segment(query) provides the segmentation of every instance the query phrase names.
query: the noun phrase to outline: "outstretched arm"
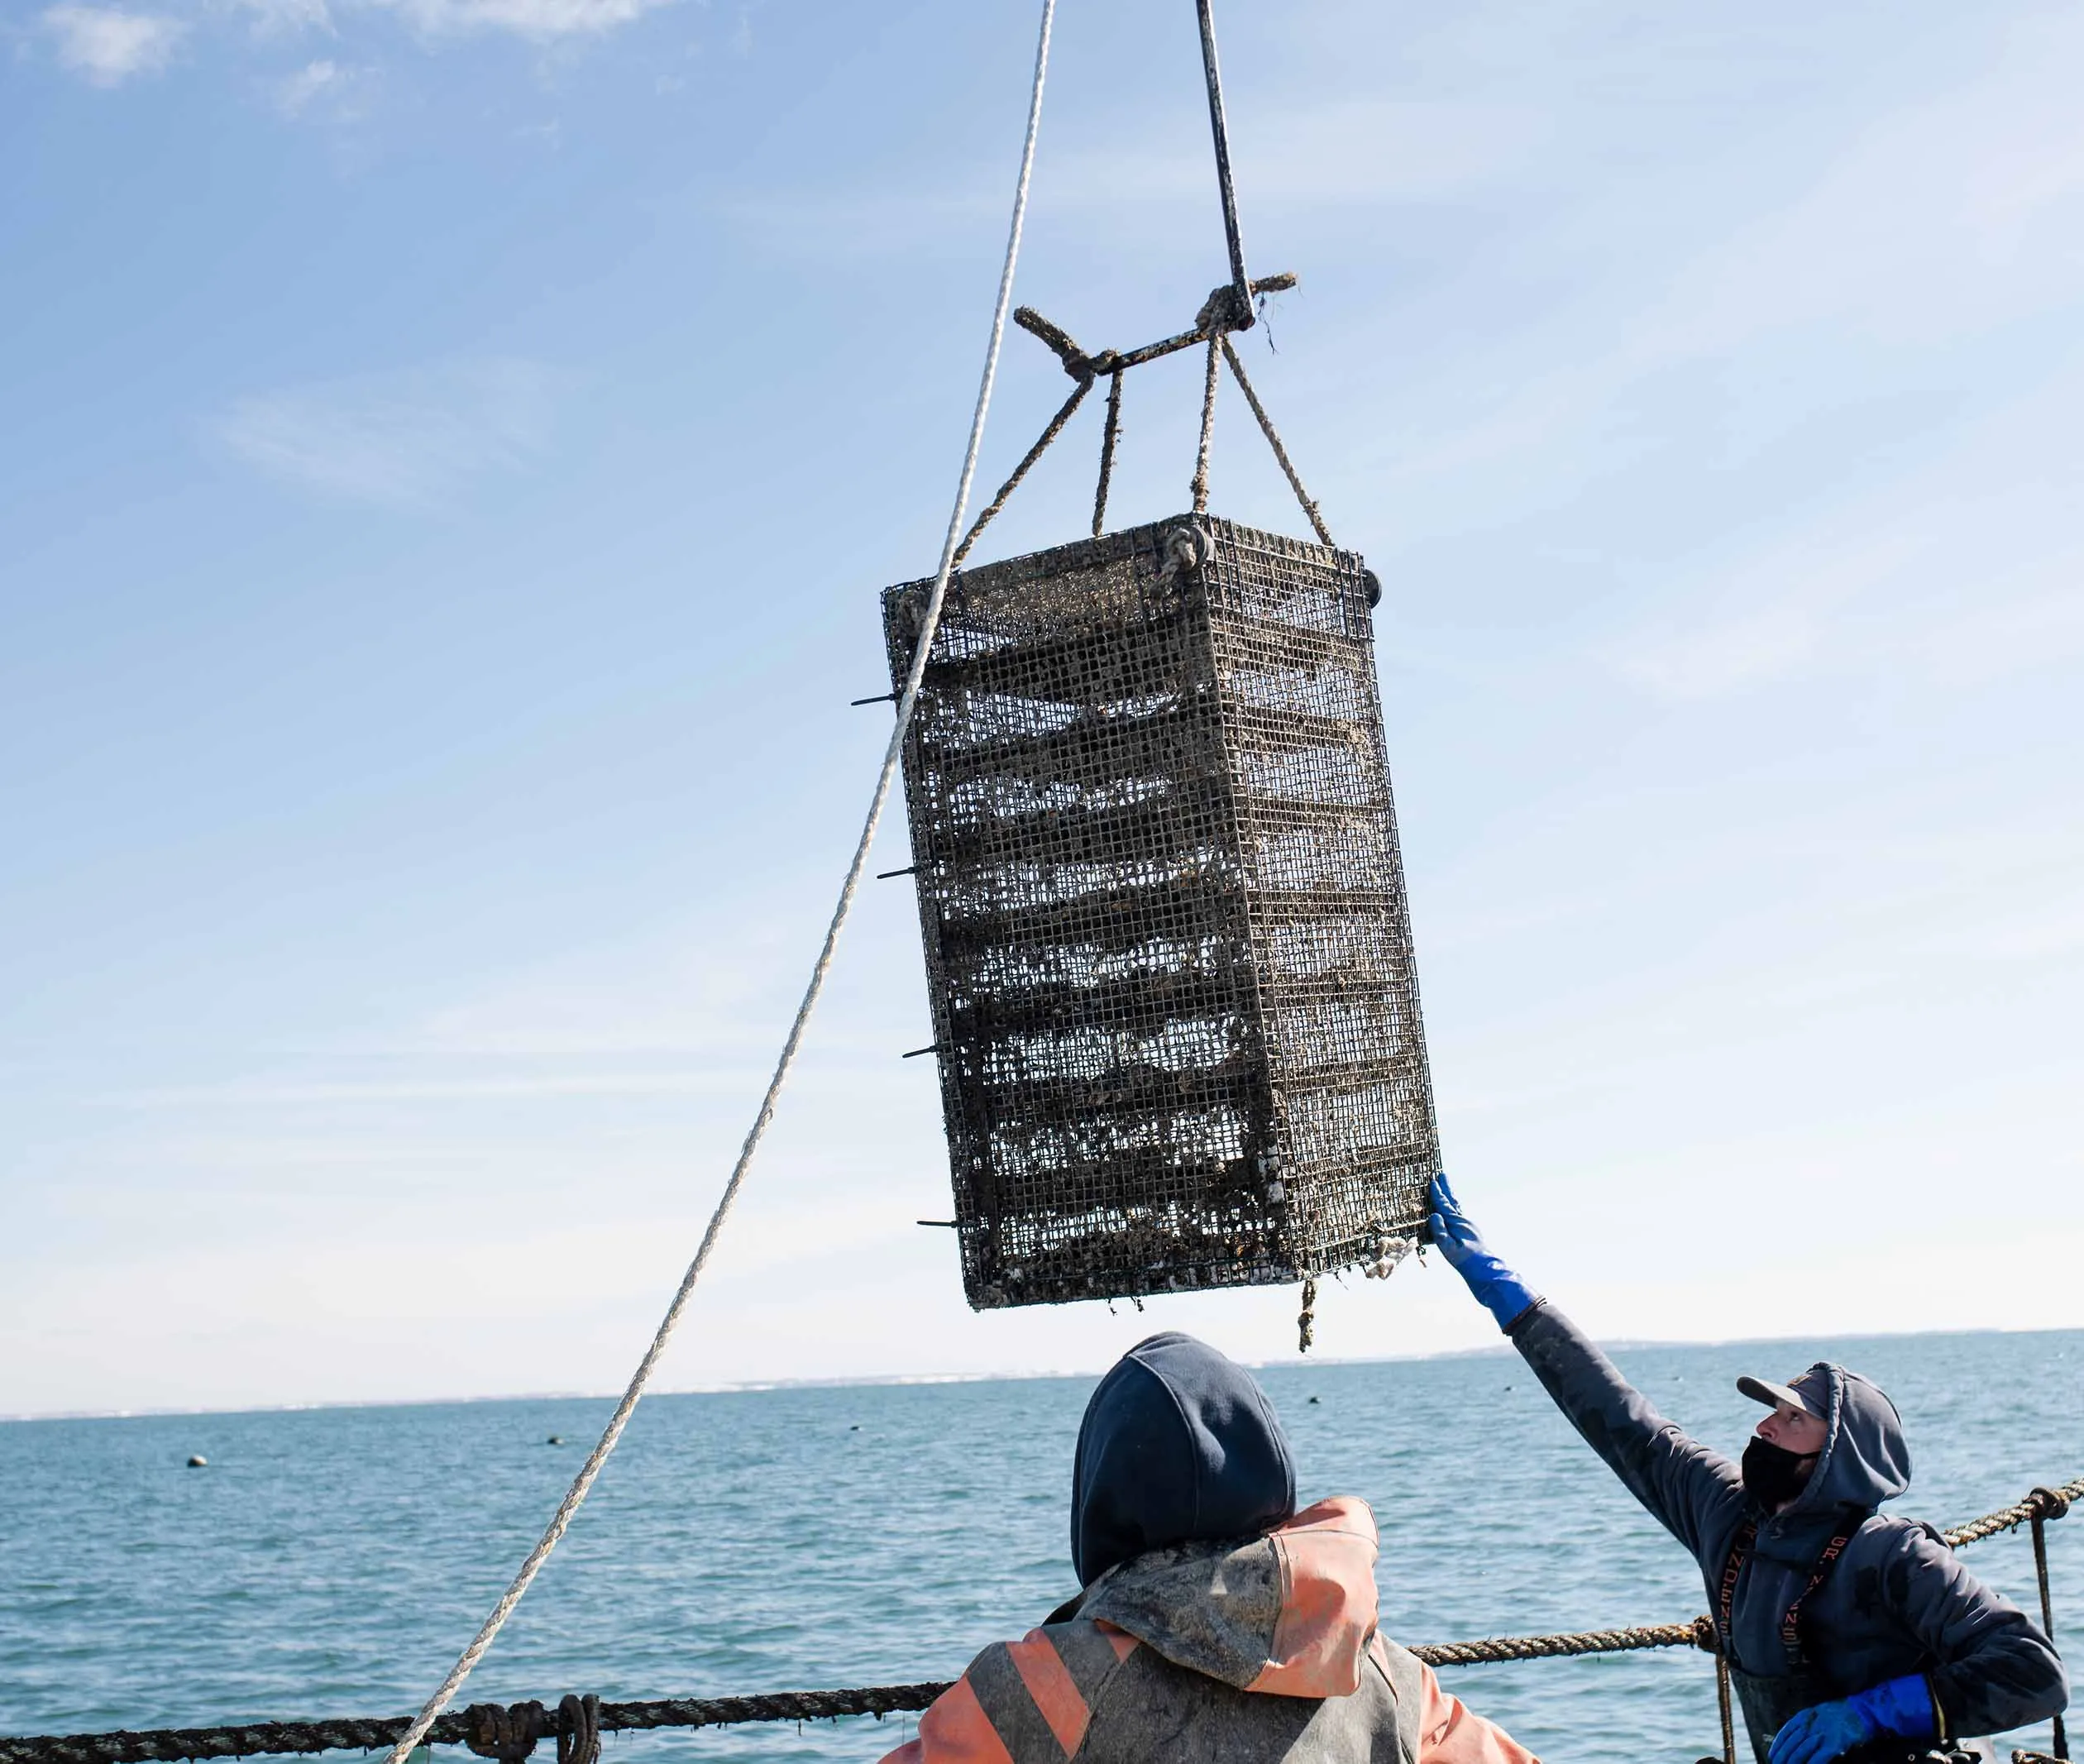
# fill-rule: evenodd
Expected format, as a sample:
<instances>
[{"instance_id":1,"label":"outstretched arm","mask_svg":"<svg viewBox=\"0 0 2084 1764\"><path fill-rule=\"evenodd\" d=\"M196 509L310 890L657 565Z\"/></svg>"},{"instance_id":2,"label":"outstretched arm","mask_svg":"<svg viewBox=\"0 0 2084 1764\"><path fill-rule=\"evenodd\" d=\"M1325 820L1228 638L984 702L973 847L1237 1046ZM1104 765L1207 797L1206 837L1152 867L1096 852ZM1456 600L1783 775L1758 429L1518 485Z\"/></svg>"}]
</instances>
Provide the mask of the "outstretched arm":
<instances>
[{"instance_id":1,"label":"outstretched arm","mask_svg":"<svg viewBox=\"0 0 2084 1764\"><path fill-rule=\"evenodd\" d=\"M1508 1333L1559 1408L1634 1496L1698 1558L1709 1522L1742 1504L1741 1477L1736 1465L1684 1433L1628 1383L1612 1361L1556 1309L1538 1297L1489 1249L1455 1198L1444 1175L1434 1178L1431 1227L1435 1243Z\"/></svg>"}]
</instances>

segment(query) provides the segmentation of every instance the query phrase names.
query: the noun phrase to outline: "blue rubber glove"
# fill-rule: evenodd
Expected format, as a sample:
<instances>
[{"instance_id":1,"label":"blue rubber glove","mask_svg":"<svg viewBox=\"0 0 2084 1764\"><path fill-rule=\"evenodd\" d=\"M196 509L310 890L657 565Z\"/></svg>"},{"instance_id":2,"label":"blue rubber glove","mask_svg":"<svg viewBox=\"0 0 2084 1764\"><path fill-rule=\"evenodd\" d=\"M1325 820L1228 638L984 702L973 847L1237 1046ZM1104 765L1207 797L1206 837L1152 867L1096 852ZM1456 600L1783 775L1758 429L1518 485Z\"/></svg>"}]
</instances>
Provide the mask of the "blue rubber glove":
<instances>
[{"instance_id":1,"label":"blue rubber glove","mask_svg":"<svg viewBox=\"0 0 2084 1764\"><path fill-rule=\"evenodd\" d=\"M1490 1251L1458 1204L1443 1173L1433 1178L1430 1192L1431 1206L1430 1228L1433 1241L1450 1265L1460 1274L1475 1297L1489 1309L1503 1331L1538 1303L1538 1296Z\"/></svg>"},{"instance_id":2,"label":"blue rubber glove","mask_svg":"<svg viewBox=\"0 0 2084 1764\"><path fill-rule=\"evenodd\" d=\"M1913 1740L1930 1740L1936 1735L1933 1700L1924 1677L1910 1674L1840 1699L1803 1709L1782 1726L1771 1743L1769 1764L1827 1764L1854 1747L1887 1734Z\"/></svg>"}]
</instances>

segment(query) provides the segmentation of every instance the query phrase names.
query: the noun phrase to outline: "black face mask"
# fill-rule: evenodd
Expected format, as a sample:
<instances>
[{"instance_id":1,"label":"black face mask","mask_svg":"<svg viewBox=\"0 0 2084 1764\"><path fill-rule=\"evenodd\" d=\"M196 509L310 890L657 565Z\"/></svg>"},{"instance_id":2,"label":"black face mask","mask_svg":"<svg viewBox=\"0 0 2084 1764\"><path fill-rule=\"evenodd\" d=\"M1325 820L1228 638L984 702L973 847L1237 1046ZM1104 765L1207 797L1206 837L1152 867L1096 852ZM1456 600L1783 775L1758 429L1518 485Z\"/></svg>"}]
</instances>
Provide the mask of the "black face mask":
<instances>
[{"instance_id":1,"label":"black face mask","mask_svg":"<svg viewBox=\"0 0 2084 1764\"><path fill-rule=\"evenodd\" d=\"M1769 1511L1775 1510L1799 1494L1806 1485L1817 1464L1818 1455L1797 1455L1759 1436L1754 1436L1745 1447L1741 1463L1742 1480L1746 1491Z\"/></svg>"}]
</instances>

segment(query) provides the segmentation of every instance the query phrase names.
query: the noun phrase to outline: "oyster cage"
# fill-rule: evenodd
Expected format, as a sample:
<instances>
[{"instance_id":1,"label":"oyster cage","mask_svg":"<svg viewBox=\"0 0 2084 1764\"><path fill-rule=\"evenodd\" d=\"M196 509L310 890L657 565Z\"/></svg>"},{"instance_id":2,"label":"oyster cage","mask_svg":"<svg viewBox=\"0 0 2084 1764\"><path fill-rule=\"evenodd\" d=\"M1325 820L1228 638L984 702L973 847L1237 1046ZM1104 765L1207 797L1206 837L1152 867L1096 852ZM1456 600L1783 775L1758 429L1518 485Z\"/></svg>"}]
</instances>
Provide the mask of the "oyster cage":
<instances>
[{"instance_id":1,"label":"oyster cage","mask_svg":"<svg viewBox=\"0 0 2084 1764\"><path fill-rule=\"evenodd\" d=\"M974 1309L1292 1280L1397 1256L1422 1235L1437 1138L1373 655L1370 576L1357 556L1203 516L1183 516L971 570L952 577L902 760L965 1292ZM884 628L893 683L908 672L931 581L886 590Z\"/></svg>"}]
</instances>

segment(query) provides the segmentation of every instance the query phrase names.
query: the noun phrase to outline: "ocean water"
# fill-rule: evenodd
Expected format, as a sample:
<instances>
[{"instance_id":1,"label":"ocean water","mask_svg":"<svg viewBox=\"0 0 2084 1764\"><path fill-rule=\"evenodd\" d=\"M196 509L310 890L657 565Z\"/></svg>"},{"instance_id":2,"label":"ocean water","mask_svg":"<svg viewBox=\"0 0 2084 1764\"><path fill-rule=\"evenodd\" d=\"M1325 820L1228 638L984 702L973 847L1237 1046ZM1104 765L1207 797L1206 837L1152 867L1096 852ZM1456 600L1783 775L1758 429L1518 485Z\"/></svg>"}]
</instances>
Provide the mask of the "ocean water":
<instances>
[{"instance_id":1,"label":"ocean water","mask_svg":"<svg viewBox=\"0 0 2084 1764\"><path fill-rule=\"evenodd\" d=\"M405 1713L432 1690L534 1537L610 1405L577 1399L0 1424L0 1733L23 1734L312 1714ZM1065 1530L1070 1449L1090 1379L1061 1379L930 1385L815 1388L658 1398L646 1403L586 1510L465 1695L471 1701L595 1691L613 1699L953 1677L982 1644L1022 1632L1072 1590ZM1295 1441L1304 1499L1355 1492L1373 1503L1384 1537L1379 1575L1384 1630L1408 1642L1690 1618L1705 1603L1693 1566L1580 1445L1515 1356L1496 1354L1431 1361L1270 1369L1263 1378ZM1896 1397L1910 1427L1917 1483L1898 1510L1951 1524L2084 1473L2084 1331L1620 1350L1615 1357L1666 1413L1709 1441L1734 1450L1758 1413L1731 1389L1739 1370L1782 1376L1821 1356L1869 1372ZM1444 1671L1449 1686L1548 1759L1694 1760L1717 1745L1713 1672L1704 1655L1675 1652ZM912 1733L915 1717L611 1738L609 1764L672 1764L702 1758L875 1759ZM2084 1513L2049 1527L2058 1637L2084 1637ZM2023 1534L1967 1551L1974 1570L2029 1609L2038 1595Z\"/></svg>"}]
</instances>

